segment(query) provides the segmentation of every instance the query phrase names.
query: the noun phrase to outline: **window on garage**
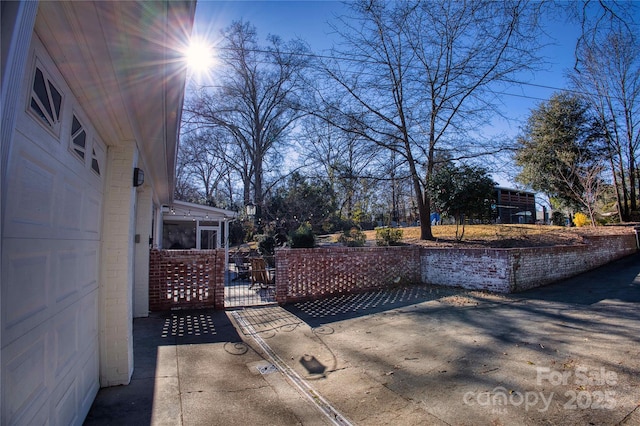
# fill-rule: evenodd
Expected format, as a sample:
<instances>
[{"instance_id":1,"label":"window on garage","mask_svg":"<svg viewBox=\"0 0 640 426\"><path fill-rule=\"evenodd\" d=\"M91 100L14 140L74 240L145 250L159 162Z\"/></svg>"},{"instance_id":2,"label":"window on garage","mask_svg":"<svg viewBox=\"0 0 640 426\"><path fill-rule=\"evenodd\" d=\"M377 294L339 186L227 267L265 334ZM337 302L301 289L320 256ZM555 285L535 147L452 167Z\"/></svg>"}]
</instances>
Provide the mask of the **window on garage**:
<instances>
[{"instance_id":1,"label":"window on garage","mask_svg":"<svg viewBox=\"0 0 640 426\"><path fill-rule=\"evenodd\" d=\"M92 162L91 167L94 172L99 175L101 174L100 169L100 164L102 160L102 156L103 152L99 149L98 148L98 153L96 153L96 144L94 141L94 147L92 150Z\"/></svg>"},{"instance_id":2,"label":"window on garage","mask_svg":"<svg viewBox=\"0 0 640 426\"><path fill-rule=\"evenodd\" d=\"M62 103L62 96L60 92L56 87L51 80L45 73L41 67L36 67L30 102L31 111L37 116L50 128L56 128L60 120L60 115Z\"/></svg>"},{"instance_id":3,"label":"window on garage","mask_svg":"<svg viewBox=\"0 0 640 426\"><path fill-rule=\"evenodd\" d=\"M87 135L85 129L77 118L74 113L73 117L71 137L71 147L73 151L80 159L84 160L86 151L86 143Z\"/></svg>"}]
</instances>

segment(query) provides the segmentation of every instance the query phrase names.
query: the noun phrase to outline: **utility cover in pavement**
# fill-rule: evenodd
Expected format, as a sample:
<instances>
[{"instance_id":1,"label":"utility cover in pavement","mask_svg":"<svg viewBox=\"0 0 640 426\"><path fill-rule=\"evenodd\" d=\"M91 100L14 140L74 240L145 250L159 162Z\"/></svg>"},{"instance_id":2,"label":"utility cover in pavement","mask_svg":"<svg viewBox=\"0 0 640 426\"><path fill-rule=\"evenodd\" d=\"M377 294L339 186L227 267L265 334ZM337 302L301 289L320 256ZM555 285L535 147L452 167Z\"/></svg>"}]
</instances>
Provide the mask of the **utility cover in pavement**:
<instances>
[{"instance_id":1,"label":"utility cover in pavement","mask_svg":"<svg viewBox=\"0 0 640 426\"><path fill-rule=\"evenodd\" d=\"M264 375L273 373L277 371L278 371L276 366L272 364L268 363L269 364L265 364L257 365L256 367L261 374Z\"/></svg>"}]
</instances>

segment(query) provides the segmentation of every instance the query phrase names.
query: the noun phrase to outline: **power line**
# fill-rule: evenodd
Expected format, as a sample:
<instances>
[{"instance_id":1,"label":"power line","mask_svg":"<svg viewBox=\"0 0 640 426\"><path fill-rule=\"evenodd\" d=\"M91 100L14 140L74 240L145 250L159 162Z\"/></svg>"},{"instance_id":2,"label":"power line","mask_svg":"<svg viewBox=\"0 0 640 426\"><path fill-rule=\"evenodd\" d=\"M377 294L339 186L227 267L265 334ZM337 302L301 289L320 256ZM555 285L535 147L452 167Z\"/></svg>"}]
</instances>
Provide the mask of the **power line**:
<instances>
[{"instance_id":1,"label":"power line","mask_svg":"<svg viewBox=\"0 0 640 426\"><path fill-rule=\"evenodd\" d=\"M361 65L379 65L380 61L369 60L362 58L357 58L342 56L334 56L309 52L278 51L279 54L304 57L312 59L322 59L327 60L349 62ZM568 92L588 96L595 96L595 94L583 91L567 88L522 81L511 78L499 78L494 81L529 87L532 87L556 91ZM543 98L527 95L502 92L495 92L503 95L547 102L548 98ZM254 53L273 54L274 51L262 49L245 49L245 51ZM378 74L368 73L361 70L357 74L375 77ZM233 51L233 48L225 47L217 47L218 50L222 50ZM256 60L257 63L269 64L271 62ZM406 68L420 69L419 67L410 65Z\"/></svg>"}]
</instances>

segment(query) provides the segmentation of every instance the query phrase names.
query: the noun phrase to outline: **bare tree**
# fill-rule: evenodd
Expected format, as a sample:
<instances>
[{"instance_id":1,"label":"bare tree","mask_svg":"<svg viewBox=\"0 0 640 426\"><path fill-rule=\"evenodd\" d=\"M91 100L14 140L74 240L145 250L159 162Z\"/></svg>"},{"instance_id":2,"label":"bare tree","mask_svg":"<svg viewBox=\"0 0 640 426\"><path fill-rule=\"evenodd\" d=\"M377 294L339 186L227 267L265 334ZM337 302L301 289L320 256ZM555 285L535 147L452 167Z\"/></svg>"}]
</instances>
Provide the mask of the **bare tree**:
<instances>
[{"instance_id":1,"label":"bare tree","mask_svg":"<svg viewBox=\"0 0 640 426\"><path fill-rule=\"evenodd\" d=\"M341 18L336 30L342 37L343 46L332 54L336 59L325 64L324 70L334 83L330 86L331 94L319 90L318 97L325 102L324 111L330 112L325 117L341 129L355 134L361 139L396 153L398 162L408 168L420 218L422 239L432 239L429 198L425 186L434 169L437 150L449 151L459 158L483 155L501 148L483 145L473 134L495 110L496 97L492 92L496 83L503 84L515 73L530 69L539 62L536 56L539 3L523 1L408 1L386 2L375 0L361 0L351 4L353 15Z\"/></svg>"},{"instance_id":2,"label":"bare tree","mask_svg":"<svg viewBox=\"0 0 640 426\"><path fill-rule=\"evenodd\" d=\"M306 48L300 41L283 42L280 38L271 35L267 37L267 47L259 44L255 27L246 22L235 22L222 33L223 43L219 48L218 85L202 88L195 98L185 104L185 113L190 124L200 128L204 127L224 129L236 145L227 152L228 163L241 177L243 184L243 200L245 204L254 201L259 207L263 206L265 173L269 166L270 155L281 144L285 142L288 133L301 114L298 109L299 99L302 95L301 72L305 67L309 57L305 56Z\"/></svg>"},{"instance_id":3,"label":"bare tree","mask_svg":"<svg viewBox=\"0 0 640 426\"><path fill-rule=\"evenodd\" d=\"M178 175L183 176L189 180L190 184L198 190L198 196L183 194L188 196L187 200L201 202L212 205L226 204L231 198L229 193L221 196L220 192L227 192L223 180L232 172L226 159L226 135L220 131L216 132L212 129L206 129L201 131L190 132L183 136L180 145L180 161Z\"/></svg>"},{"instance_id":4,"label":"bare tree","mask_svg":"<svg viewBox=\"0 0 640 426\"><path fill-rule=\"evenodd\" d=\"M300 142L300 153L305 162L305 167L309 176L328 180L337 198L336 202L340 215L349 219L354 219L354 215L360 215L371 212L367 210L367 200L371 195L371 183L379 180L377 158L381 149L372 149L358 141L358 137L352 133L345 132L330 124L313 116L308 116L304 121Z\"/></svg>"},{"instance_id":5,"label":"bare tree","mask_svg":"<svg viewBox=\"0 0 640 426\"><path fill-rule=\"evenodd\" d=\"M580 191L573 187L571 189L575 191L574 194L575 199L580 203L587 212L592 226L596 226L596 220L598 212L598 206L604 198L607 188L604 183L603 176L605 169L604 164L595 162L586 167L579 167L577 162L569 165L575 169L571 172L578 177Z\"/></svg>"},{"instance_id":6,"label":"bare tree","mask_svg":"<svg viewBox=\"0 0 640 426\"><path fill-rule=\"evenodd\" d=\"M577 60L575 68L570 76L575 88L583 93L604 126L606 141L608 145L608 157L615 183L618 209L621 220L629 220L631 211L637 210L638 184L637 159L640 140L640 42L637 34L633 32L625 21L618 19L606 20L607 26L601 21L583 23L583 35L577 47Z\"/></svg>"},{"instance_id":7,"label":"bare tree","mask_svg":"<svg viewBox=\"0 0 640 426\"><path fill-rule=\"evenodd\" d=\"M194 201L201 198L200 190L194 181L192 171L189 166L191 159L184 150L180 147L177 152L175 184L174 197L179 200L188 201Z\"/></svg>"}]
</instances>

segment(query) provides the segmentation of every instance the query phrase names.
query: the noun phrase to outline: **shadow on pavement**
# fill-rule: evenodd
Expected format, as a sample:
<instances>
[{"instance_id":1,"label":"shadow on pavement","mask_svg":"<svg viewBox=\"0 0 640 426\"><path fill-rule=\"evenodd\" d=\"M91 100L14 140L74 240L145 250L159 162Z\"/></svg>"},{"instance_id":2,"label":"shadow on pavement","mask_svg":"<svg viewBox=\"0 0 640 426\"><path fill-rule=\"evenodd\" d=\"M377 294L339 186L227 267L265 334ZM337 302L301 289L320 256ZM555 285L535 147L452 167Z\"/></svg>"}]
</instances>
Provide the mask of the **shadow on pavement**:
<instances>
[{"instance_id":1,"label":"shadow on pavement","mask_svg":"<svg viewBox=\"0 0 640 426\"><path fill-rule=\"evenodd\" d=\"M414 285L416 286L399 287L362 293L337 296L329 298L293 303L283 307L313 328L319 327L328 323L356 318L416 304L439 299L459 293L459 289L455 289L426 285Z\"/></svg>"},{"instance_id":2,"label":"shadow on pavement","mask_svg":"<svg viewBox=\"0 0 640 426\"><path fill-rule=\"evenodd\" d=\"M581 305L593 305L606 300L613 300L630 303L640 303L640 254L634 254L580 275L542 287L530 290L514 295L515 298L540 300Z\"/></svg>"},{"instance_id":3,"label":"shadow on pavement","mask_svg":"<svg viewBox=\"0 0 640 426\"><path fill-rule=\"evenodd\" d=\"M635 254L583 274L542 287L511 295L504 295L505 301L515 301L538 300L577 305L592 305L605 301L616 301L626 303L640 303L640 254ZM481 298L472 296L472 292L460 289L425 285L415 285L332 297L324 299L293 303L283 307L313 328L333 322L356 318L429 301L445 299L449 297L466 293L465 298L479 302ZM443 304L442 308L446 310L447 304Z\"/></svg>"},{"instance_id":4,"label":"shadow on pavement","mask_svg":"<svg viewBox=\"0 0 640 426\"><path fill-rule=\"evenodd\" d=\"M133 325L134 347L134 372L129 385L104 388L100 389L84 423L86 425L136 425L151 424L155 392L157 388L158 368L158 353L161 348L183 345L221 343L237 343L243 341L224 311L203 310L152 313L149 317L134 319Z\"/></svg>"}]
</instances>

